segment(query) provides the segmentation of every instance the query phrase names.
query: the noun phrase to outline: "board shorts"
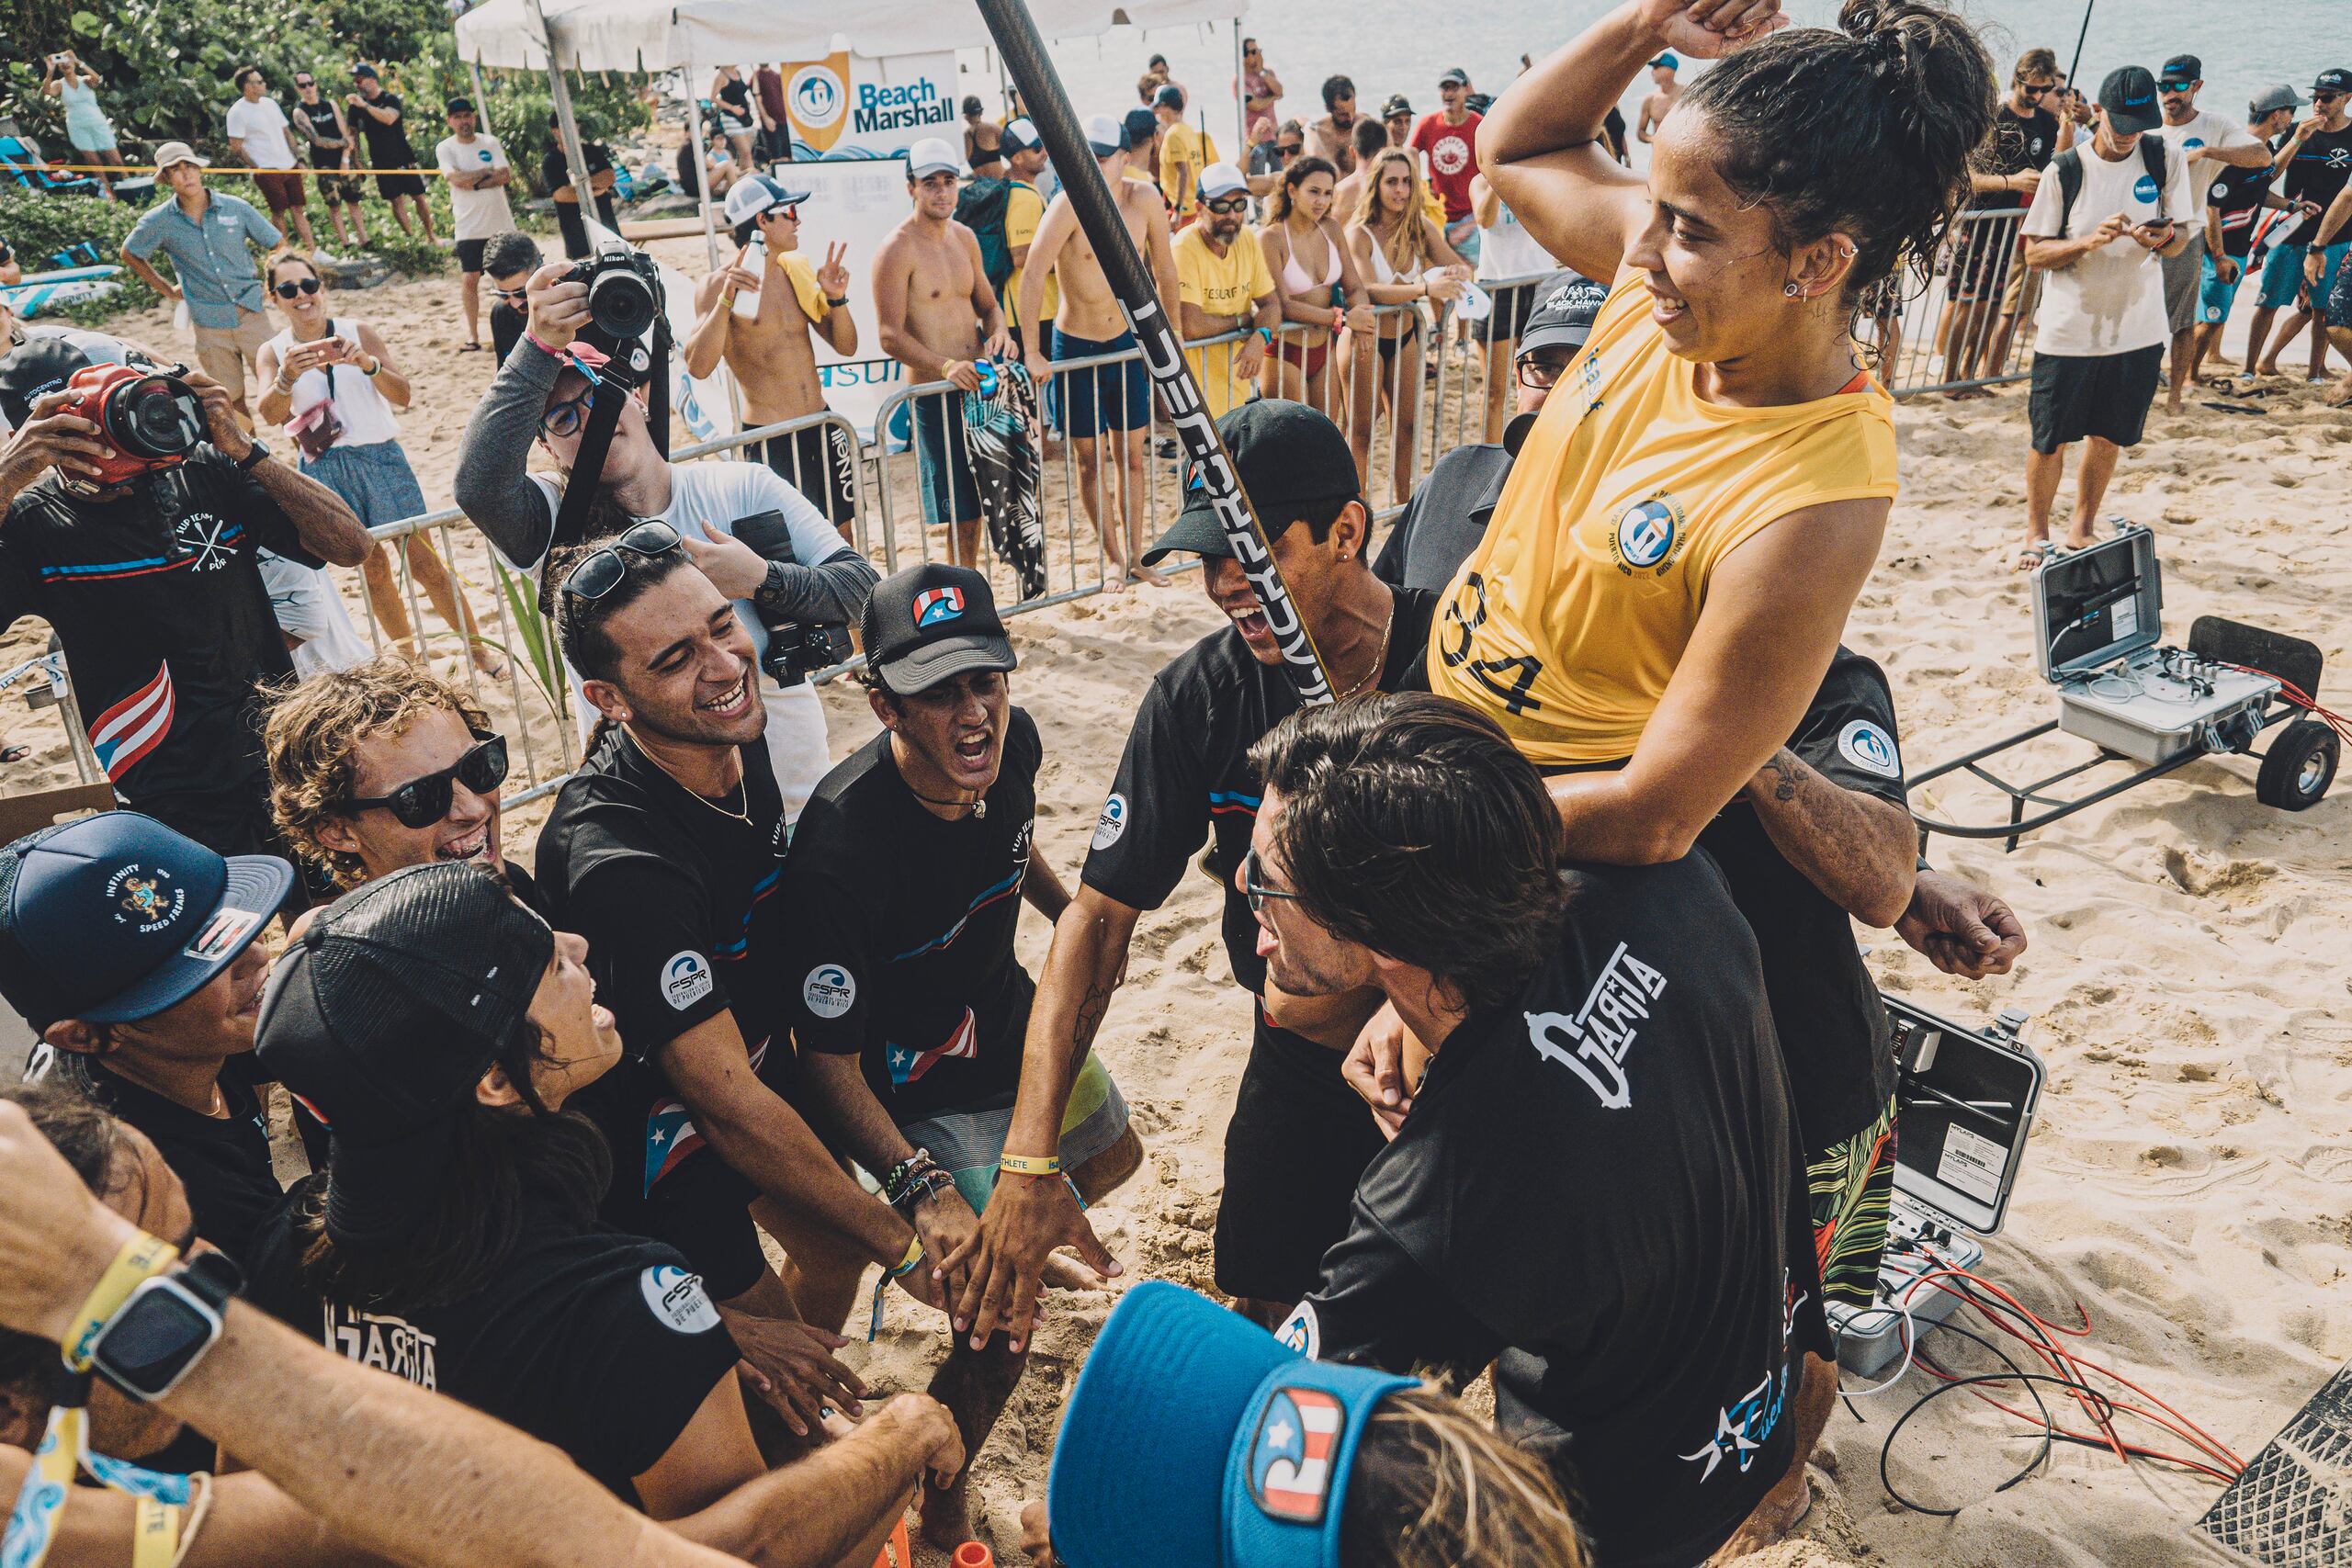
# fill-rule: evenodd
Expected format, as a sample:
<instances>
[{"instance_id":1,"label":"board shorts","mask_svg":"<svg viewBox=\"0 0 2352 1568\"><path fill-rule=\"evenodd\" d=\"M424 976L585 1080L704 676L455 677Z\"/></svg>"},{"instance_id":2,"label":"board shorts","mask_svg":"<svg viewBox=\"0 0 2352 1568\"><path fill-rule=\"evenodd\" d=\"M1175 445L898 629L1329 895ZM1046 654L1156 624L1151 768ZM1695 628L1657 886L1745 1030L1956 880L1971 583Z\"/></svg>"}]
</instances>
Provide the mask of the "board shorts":
<instances>
[{"instance_id":1,"label":"board shorts","mask_svg":"<svg viewBox=\"0 0 2352 1568\"><path fill-rule=\"evenodd\" d=\"M2295 306L2304 285L2304 267L2308 246L2301 243L2282 243L2272 246L2263 269L2258 303L2262 308L2275 310ZM2352 253L2352 240L2344 240L2325 247L2325 265L2319 286L2311 295L2315 304L2328 299L2348 251Z\"/></svg>"},{"instance_id":2,"label":"board shorts","mask_svg":"<svg viewBox=\"0 0 2352 1568\"><path fill-rule=\"evenodd\" d=\"M912 419L925 525L939 525L980 519L982 514L977 481L963 428L963 392L956 390L917 398L912 404Z\"/></svg>"},{"instance_id":3,"label":"board shorts","mask_svg":"<svg viewBox=\"0 0 2352 1568\"><path fill-rule=\"evenodd\" d=\"M483 270L483 259L488 241L487 237L477 239L458 239L455 241L455 254L462 273L478 274Z\"/></svg>"},{"instance_id":4,"label":"board shorts","mask_svg":"<svg viewBox=\"0 0 2352 1568\"><path fill-rule=\"evenodd\" d=\"M2003 288L1999 313L2004 316L2031 315L2038 306L2041 289L2041 274L2026 263L2020 247L2010 265L2007 279Z\"/></svg>"},{"instance_id":5,"label":"board shorts","mask_svg":"<svg viewBox=\"0 0 2352 1568\"><path fill-rule=\"evenodd\" d=\"M1053 384L1058 394L1063 432L1071 438L1091 439L1105 430L1126 431L1144 428L1151 418L1151 397L1148 373L1139 356L1120 364L1056 374ZM1057 362L1125 352L1136 348L1136 340L1131 329L1108 341L1087 340L1053 327L1051 336L1051 358Z\"/></svg>"},{"instance_id":6,"label":"board shorts","mask_svg":"<svg viewBox=\"0 0 2352 1568\"><path fill-rule=\"evenodd\" d=\"M2169 331L2176 335L2189 330L2200 317L2199 298L2207 247L2201 231L2193 234L2178 255L2160 258Z\"/></svg>"},{"instance_id":7,"label":"board shorts","mask_svg":"<svg viewBox=\"0 0 2352 1568\"><path fill-rule=\"evenodd\" d=\"M1947 276L1947 295L1954 303L1975 303L2005 289L2009 268L2023 265L2018 257L2015 231L2004 222L1974 222L1967 225L1963 236L1955 241Z\"/></svg>"},{"instance_id":8,"label":"board shorts","mask_svg":"<svg viewBox=\"0 0 2352 1568\"><path fill-rule=\"evenodd\" d=\"M1461 217L1448 220L1443 231L1447 243L1464 261L1475 264L1478 260L1482 245L1482 233L1474 215L1465 214Z\"/></svg>"},{"instance_id":9,"label":"board shorts","mask_svg":"<svg viewBox=\"0 0 2352 1568\"><path fill-rule=\"evenodd\" d=\"M2339 266L2333 288L2327 298L2326 325L2337 331L2352 332L2352 266Z\"/></svg>"},{"instance_id":10,"label":"board shorts","mask_svg":"<svg viewBox=\"0 0 2352 1568\"><path fill-rule=\"evenodd\" d=\"M977 1213L985 1211L995 1184L1014 1108L1009 1101L1001 1106L967 1111L949 1111L899 1125L900 1134L910 1145L929 1152L935 1162L953 1176L959 1192ZM1129 1108L1099 1056L1090 1054L1077 1076L1061 1124L1058 1152L1064 1172L1073 1173L1117 1144L1129 1128Z\"/></svg>"},{"instance_id":11,"label":"board shorts","mask_svg":"<svg viewBox=\"0 0 2352 1568\"><path fill-rule=\"evenodd\" d=\"M1369 1108L1340 1076L1344 1054L1269 1024L1254 997L1255 1032L1224 1143L1224 1185L1215 1228L1215 1283L1225 1294L1287 1305L1307 1295L1319 1277L1322 1258L1350 1229L1353 1195L1363 1170L1386 1143Z\"/></svg>"},{"instance_id":12,"label":"board shorts","mask_svg":"<svg viewBox=\"0 0 2352 1568\"><path fill-rule=\"evenodd\" d=\"M2198 318L2203 323L2219 325L2227 322L2245 276L2245 263L2244 257L2228 257L2240 265L2240 276L2236 280L2224 284L2219 277L2216 260L2209 252L2200 260Z\"/></svg>"},{"instance_id":13,"label":"board shorts","mask_svg":"<svg viewBox=\"0 0 2352 1568\"><path fill-rule=\"evenodd\" d=\"M2106 355L2076 356L2038 354L2033 356L2029 407L2033 451L2046 456L2086 436L2100 437L2119 446L2133 446L2141 440L2148 410L2159 383L2163 344Z\"/></svg>"},{"instance_id":14,"label":"board shorts","mask_svg":"<svg viewBox=\"0 0 2352 1568\"><path fill-rule=\"evenodd\" d=\"M808 500L837 528L852 527L855 516L857 491L854 463L845 433L837 425L819 424L760 443L760 457L770 468Z\"/></svg>"},{"instance_id":15,"label":"board shorts","mask_svg":"<svg viewBox=\"0 0 2352 1568\"><path fill-rule=\"evenodd\" d=\"M253 174L254 183L273 214L302 209L305 205L303 173L299 170L255 170Z\"/></svg>"},{"instance_id":16,"label":"board shorts","mask_svg":"<svg viewBox=\"0 0 2352 1568\"><path fill-rule=\"evenodd\" d=\"M421 175L413 172L379 174L376 178L379 195L388 201L402 196L423 197L425 194L425 184Z\"/></svg>"},{"instance_id":17,"label":"board shorts","mask_svg":"<svg viewBox=\"0 0 2352 1568\"><path fill-rule=\"evenodd\" d=\"M360 177L336 171L320 170L312 173L322 204L331 207L341 205L358 206L364 197L364 186Z\"/></svg>"},{"instance_id":18,"label":"board shorts","mask_svg":"<svg viewBox=\"0 0 2352 1568\"><path fill-rule=\"evenodd\" d=\"M1808 1156L1804 1167L1823 1304L1841 1303L1858 1310L1869 1308L1876 1298L1881 1262L1886 1243L1896 1160L1897 1099L1891 1097L1880 1115L1866 1128Z\"/></svg>"},{"instance_id":19,"label":"board shorts","mask_svg":"<svg viewBox=\"0 0 2352 1568\"><path fill-rule=\"evenodd\" d=\"M260 348L275 335L269 318L261 313L237 307L238 321L235 328L191 326L199 368L240 398L245 395L248 366L254 363Z\"/></svg>"}]
</instances>

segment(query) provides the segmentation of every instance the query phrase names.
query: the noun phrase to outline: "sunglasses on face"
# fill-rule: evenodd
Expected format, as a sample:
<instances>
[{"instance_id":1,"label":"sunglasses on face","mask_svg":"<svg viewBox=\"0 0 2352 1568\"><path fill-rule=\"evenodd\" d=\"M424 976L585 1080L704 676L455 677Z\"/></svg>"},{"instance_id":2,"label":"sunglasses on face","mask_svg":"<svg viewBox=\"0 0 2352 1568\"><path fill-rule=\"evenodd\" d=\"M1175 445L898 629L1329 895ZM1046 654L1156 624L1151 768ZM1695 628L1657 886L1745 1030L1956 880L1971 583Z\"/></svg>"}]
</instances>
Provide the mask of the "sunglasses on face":
<instances>
[{"instance_id":1,"label":"sunglasses on face","mask_svg":"<svg viewBox=\"0 0 2352 1568\"><path fill-rule=\"evenodd\" d=\"M2332 91L2313 92L2312 101L2314 105L2332 102L2346 96L2345 92Z\"/></svg>"},{"instance_id":2,"label":"sunglasses on face","mask_svg":"<svg viewBox=\"0 0 2352 1568\"><path fill-rule=\"evenodd\" d=\"M342 809L347 813L379 807L389 810L401 826L413 829L425 828L444 818L454 804L454 784L462 783L472 794L488 796L502 785L508 773L507 745L503 736L469 730L477 743L448 768L412 780L384 795L347 800Z\"/></svg>"},{"instance_id":3,"label":"sunglasses on face","mask_svg":"<svg viewBox=\"0 0 2352 1568\"><path fill-rule=\"evenodd\" d=\"M681 536L670 524L656 520L639 523L615 538L612 543L583 558L563 582L563 592L571 597L592 603L612 592L626 576L630 556L648 561L682 547Z\"/></svg>"},{"instance_id":4,"label":"sunglasses on face","mask_svg":"<svg viewBox=\"0 0 2352 1568\"><path fill-rule=\"evenodd\" d=\"M1302 901L1302 895L1269 886L1265 882L1262 861L1254 847L1246 853L1243 869L1243 884L1245 895L1253 914L1261 912L1268 900Z\"/></svg>"},{"instance_id":5,"label":"sunglasses on face","mask_svg":"<svg viewBox=\"0 0 2352 1568\"><path fill-rule=\"evenodd\" d=\"M2040 98L2058 90L2054 84L2038 84L2019 83L2017 88L2021 95L2033 98Z\"/></svg>"},{"instance_id":6,"label":"sunglasses on face","mask_svg":"<svg viewBox=\"0 0 2352 1568\"><path fill-rule=\"evenodd\" d=\"M274 291L279 299L290 300L300 295L315 295L320 291L322 285L317 277L306 277L296 280L280 281L274 286Z\"/></svg>"},{"instance_id":7,"label":"sunglasses on face","mask_svg":"<svg viewBox=\"0 0 2352 1568\"><path fill-rule=\"evenodd\" d=\"M316 82L311 79L297 79L293 85L299 89L307 89L316 86Z\"/></svg>"},{"instance_id":8,"label":"sunglasses on face","mask_svg":"<svg viewBox=\"0 0 2352 1568\"><path fill-rule=\"evenodd\" d=\"M1277 143L1277 151L1279 155L1285 158L1298 155L1303 150L1303 143Z\"/></svg>"},{"instance_id":9,"label":"sunglasses on face","mask_svg":"<svg viewBox=\"0 0 2352 1568\"><path fill-rule=\"evenodd\" d=\"M526 299L527 293L527 288L493 288L492 291L493 298L503 301L520 302Z\"/></svg>"},{"instance_id":10,"label":"sunglasses on face","mask_svg":"<svg viewBox=\"0 0 2352 1568\"><path fill-rule=\"evenodd\" d=\"M1220 215L1227 215L1246 211L1249 199L1244 196L1232 196L1223 197L1204 199L1202 206L1209 212Z\"/></svg>"}]
</instances>

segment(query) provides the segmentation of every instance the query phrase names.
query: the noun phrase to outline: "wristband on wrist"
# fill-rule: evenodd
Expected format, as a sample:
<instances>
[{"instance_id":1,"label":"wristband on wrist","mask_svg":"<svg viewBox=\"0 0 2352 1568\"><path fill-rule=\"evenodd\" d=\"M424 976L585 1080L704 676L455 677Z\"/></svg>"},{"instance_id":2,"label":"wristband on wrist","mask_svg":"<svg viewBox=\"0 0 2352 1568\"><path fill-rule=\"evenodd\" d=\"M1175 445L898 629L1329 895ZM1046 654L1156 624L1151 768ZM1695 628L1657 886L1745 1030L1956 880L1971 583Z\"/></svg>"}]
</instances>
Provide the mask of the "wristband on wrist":
<instances>
[{"instance_id":1,"label":"wristband on wrist","mask_svg":"<svg viewBox=\"0 0 2352 1568\"><path fill-rule=\"evenodd\" d=\"M834 298L828 296L824 299L828 306L833 309L844 309L848 307L850 302L847 298Z\"/></svg>"},{"instance_id":2,"label":"wristband on wrist","mask_svg":"<svg viewBox=\"0 0 2352 1568\"><path fill-rule=\"evenodd\" d=\"M76 1372L86 1371L91 1364L89 1351L99 1332L125 1303L139 1285L167 1269L178 1258L177 1247L156 1237L141 1232L124 1245L77 1312L69 1330L60 1342L63 1363Z\"/></svg>"},{"instance_id":3,"label":"wristband on wrist","mask_svg":"<svg viewBox=\"0 0 2352 1568\"><path fill-rule=\"evenodd\" d=\"M1274 340L1274 334L1271 329L1261 326L1256 329L1257 333L1262 340L1266 346L1271 347Z\"/></svg>"},{"instance_id":4,"label":"wristband on wrist","mask_svg":"<svg viewBox=\"0 0 2352 1568\"><path fill-rule=\"evenodd\" d=\"M549 345L527 329L524 334L524 340L531 344L548 355L560 361L569 361L569 355L561 349Z\"/></svg>"},{"instance_id":5,"label":"wristband on wrist","mask_svg":"<svg viewBox=\"0 0 2352 1568\"><path fill-rule=\"evenodd\" d=\"M1045 1156L1033 1156L1004 1153L1000 1157L1000 1170L1009 1174L1041 1177L1060 1174L1062 1168L1058 1155Z\"/></svg>"},{"instance_id":6,"label":"wristband on wrist","mask_svg":"<svg viewBox=\"0 0 2352 1568\"><path fill-rule=\"evenodd\" d=\"M924 1254L924 1246L920 1235L910 1238L908 1250L902 1260L888 1271L888 1278L895 1280L910 1273L920 1263Z\"/></svg>"}]
</instances>

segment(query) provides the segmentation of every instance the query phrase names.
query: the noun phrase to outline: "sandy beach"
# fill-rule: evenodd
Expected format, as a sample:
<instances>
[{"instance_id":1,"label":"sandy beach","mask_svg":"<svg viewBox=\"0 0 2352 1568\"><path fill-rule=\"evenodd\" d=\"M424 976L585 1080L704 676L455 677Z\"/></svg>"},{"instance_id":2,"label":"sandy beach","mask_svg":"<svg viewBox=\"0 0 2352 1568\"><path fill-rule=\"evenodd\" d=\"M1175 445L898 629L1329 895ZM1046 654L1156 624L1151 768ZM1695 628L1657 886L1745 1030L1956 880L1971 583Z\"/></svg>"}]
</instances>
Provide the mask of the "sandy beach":
<instances>
[{"instance_id":1,"label":"sandy beach","mask_svg":"<svg viewBox=\"0 0 2352 1568\"><path fill-rule=\"evenodd\" d=\"M2256 804L2250 760L2203 761L2027 839L2018 850L1936 840L1934 861L2002 894L2028 923L2033 945L2010 976L1975 984L1946 978L1885 932L1860 932L1884 988L1965 1021L2018 1007L2051 1076L2005 1232L1988 1241L1984 1272L2048 1318L2071 1324L2079 1302L2091 1333L2069 1348L2129 1377L2249 1460L2352 1350L2352 784L2300 816ZM2064 1568L2224 1562L2188 1529L2218 1493L2217 1483L2088 1448L2058 1446L2036 1474L1996 1496L1992 1488L2030 1457L2040 1428L1955 1393L1905 1427L1887 1466L1901 1491L1959 1514L1943 1519L1901 1510L1881 1484L1879 1450L1892 1422L1932 1382L1919 1371L1833 1416L1802 1539L1749 1560L1759 1568L1876 1562ZM1920 400L1899 409L1904 488L1883 551L1846 636L1890 671L1913 770L2052 716L2055 701L2034 670L2025 579L2009 569L2023 523L2024 390L2013 388L1984 401ZM2316 389L2276 383L2247 412L2154 413L2146 443L2125 457L2108 510L2154 528L2165 573L2167 641L2181 642L2197 615L2221 614L2318 641L2334 670L2352 651L2352 415L2322 408ZM1218 889L1195 876L1140 927L1126 985L1111 1006L1099 1047L1131 1102L1148 1153L1141 1173L1092 1215L1129 1273L1205 1287L1223 1132L1247 1046L1247 1004L1231 985L1217 933ZM1013 698L1035 716L1046 741L1037 844L1067 878L1078 867L1141 688L1164 661L1221 624L1188 575L1173 588L1083 599L1016 618ZM386 333L419 386L402 438L434 504L446 501L459 431L492 367L462 354L454 275L337 299ZM1054 1296L1027 1375L975 1468L982 1536L1015 1562L1019 1503L1042 1492L1060 1405L1112 1295ZM894 1293L878 1341L851 1352L879 1390L920 1387L943 1348L942 1324ZM36 754L0 772L10 793L71 777L54 717L9 707L14 731ZM838 756L874 733L862 696L838 684L825 694ZM1959 787L1931 795L1939 815L1980 822L2000 815L1990 791ZM529 861L537 812L511 813L508 852ZM479 609L491 592L477 545L458 561ZM45 629L28 620L6 641L7 664L36 650ZM160 314L117 329L166 348L173 335ZM1032 915L1020 942L1034 970L1049 933ZM2055 736L2039 745L2052 772L2084 745ZM700 243L675 243L664 257L699 272ZM2169 1450L2168 1435L2124 1421L2125 1437ZM1962 1345L1951 1361L1974 1371L1990 1361Z\"/></svg>"}]
</instances>

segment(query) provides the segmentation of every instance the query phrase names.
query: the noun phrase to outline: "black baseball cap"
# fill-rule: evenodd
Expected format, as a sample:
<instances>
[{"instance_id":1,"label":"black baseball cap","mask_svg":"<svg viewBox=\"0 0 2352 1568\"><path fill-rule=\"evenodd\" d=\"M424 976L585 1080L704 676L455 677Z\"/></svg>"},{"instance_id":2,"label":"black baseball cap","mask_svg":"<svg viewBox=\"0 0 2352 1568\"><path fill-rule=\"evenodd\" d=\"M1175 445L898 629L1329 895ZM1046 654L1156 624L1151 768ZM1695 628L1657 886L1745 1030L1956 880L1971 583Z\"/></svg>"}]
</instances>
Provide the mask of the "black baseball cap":
<instances>
[{"instance_id":1,"label":"black baseball cap","mask_svg":"<svg viewBox=\"0 0 2352 1568\"><path fill-rule=\"evenodd\" d=\"M374 65L361 62L354 66L351 73L354 78L376 78L379 75Z\"/></svg>"},{"instance_id":2,"label":"black baseball cap","mask_svg":"<svg viewBox=\"0 0 2352 1568\"><path fill-rule=\"evenodd\" d=\"M1439 78L1439 86L1456 85L1467 86L1470 81L1464 68L1449 68Z\"/></svg>"},{"instance_id":3,"label":"black baseball cap","mask_svg":"<svg viewBox=\"0 0 2352 1568\"><path fill-rule=\"evenodd\" d=\"M31 406L39 397L62 389L73 375L94 363L82 348L63 337L32 336L0 358L0 415L11 428L21 427L29 420Z\"/></svg>"},{"instance_id":4,"label":"black baseball cap","mask_svg":"<svg viewBox=\"0 0 2352 1568\"><path fill-rule=\"evenodd\" d=\"M528 1008L554 951L554 933L491 873L467 863L436 863L402 869L353 891L321 913L277 963L264 995L254 1049L262 1064L328 1126L333 1141L325 1224L333 1240L362 1244L402 1235L429 1209L434 1188L445 1173L457 1115L511 1037L529 1029Z\"/></svg>"},{"instance_id":5,"label":"black baseball cap","mask_svg":"<svg viewBox=\"0 0 2352 1568\"><path fill-rule=\"evenodd\" d=\"M475 111L475 107L469 99L461 96L449 97L445 104L445 114L470 113Z\"/></svg>"},{"instance_id":6,"label":"black baseball cap","mask_svg":"<svg viewBox=\"0 0 2352 1568\"><path fill-rule=\"evenodd\" d=\"M870 666L888 690L898 695L915 695L951 677L972 671L1012 671L1018 660L1006 635L986 577L969 568L932 562L905 570L881 581L871 592L863 619L862 640Z\"/></svg>"},{"instance_id":7,"label":"black baseball cap","mask_svg":"<svg viewBox=\"0 0 2352 1568\"><path fill-rule=\"evenodd\" d=\"M1291 400L1261 398L1230 410L1216 424L1233 468L1270 542L1289 525L1300 506L1359 498L1362 489L1347 438L1329 415ZM1177 520L1141 558L1142 564L1153 565L1171 552L1191 552L1205 558L1227 558L1233 553L1218 513L1198 479L1197 466L1187 475L1188 502Z\"/></svg>"},{"instance_id":8,"label":"black baseball cap","mask_svg":"<svg viewBox=\"0 0 2352 1568\"><path fill-rule=\"evenodd\" d=\"M106 1024L148 1018L186 999L229 966L260 932L293 886L293 868L277 856L222 856L143 814L112 811L36 831L0 849L0 992L37 1032L65 1018Z\"/></svg>"},{"instance_id":9,"label":"black baseball cap","mask_svg":"<svg viewBox=\"0 0 2352 1568\"><path fill-rule=\"evenodd\" d=\"M2344 93L2352 92L2352 71L2342 68L2330 68L2320 73L2315 79L2312 91L2316 93Z\"/></svg>"},{"instance_id":10,"label":"black baseball cap","mask_svg":"<svg viewBox=\"0 0 2352 1568\"><path fill-rule=\"evenodd\" d=\"M1183 89L1179 85L1171 82L1161 84L1154 92L1152 105L1153 108L1167 108L1180 111L1184 108L1186 100Z\"/></svg>"},{"instance_id":11,"label":"black baseball cap","mask_svg":"<svg viewBox=\"0 0 2352 1568\"><path fill-rule=\"evenodd\" d=\"M2198 56L2185 53L2177 55L2166 61L2159 73L2160 86L2170 87L2202 80L2201 62Z\"/></svg>"},{"instance_id":12,"label":"black baseball cap","mask_svg":"<svg viewBox=\"0 0 2352 1568\"><path fill-rule=\"evenodd\" d=\"M2110 72L2102 83L2096 101L2107 113L2110 126L2117 133L2131 135L2154 130L2162 122L2162 112L2157 104L2155 81L2142 66L2124 66Z\"/></svg>"},{"instance_id":13,"label":"black baseball cap","mask_svg":"<svg viewBox=\"0 0 2352 1568\"><path fill-rule=\"evenodd\" d=\"M1399 115L1408 115L1413 112L1408 99L1402 94L1393 94L1385 102L1380 118L1384 119L1392 118Z\"/></svg>"},{"instance_id":14,"label":"black baseball cap","mask_svg":"<svg viewBox=\"0 0 2352 1568\"><path fill-rule=\"evenodd\" d=\"M978 95L969 95L962 99L960 107L962 115L967 117L983 114L984 110L983 100Z\"/></svg>"},{"instance_id":15,"label":"black baseball cap","mask_svg":"<svg viewBox=\"0 0 2352 1568\"><path fill-rule=\"evenodd\" d=\"M1537 302L1524 322L1515 359L1536 348L1563 344L1581 348L1589 339L1595 320L1609 293L1607 287L1570 270L1556 272L1537 286Z\"/></svg>"}]
</instances>

